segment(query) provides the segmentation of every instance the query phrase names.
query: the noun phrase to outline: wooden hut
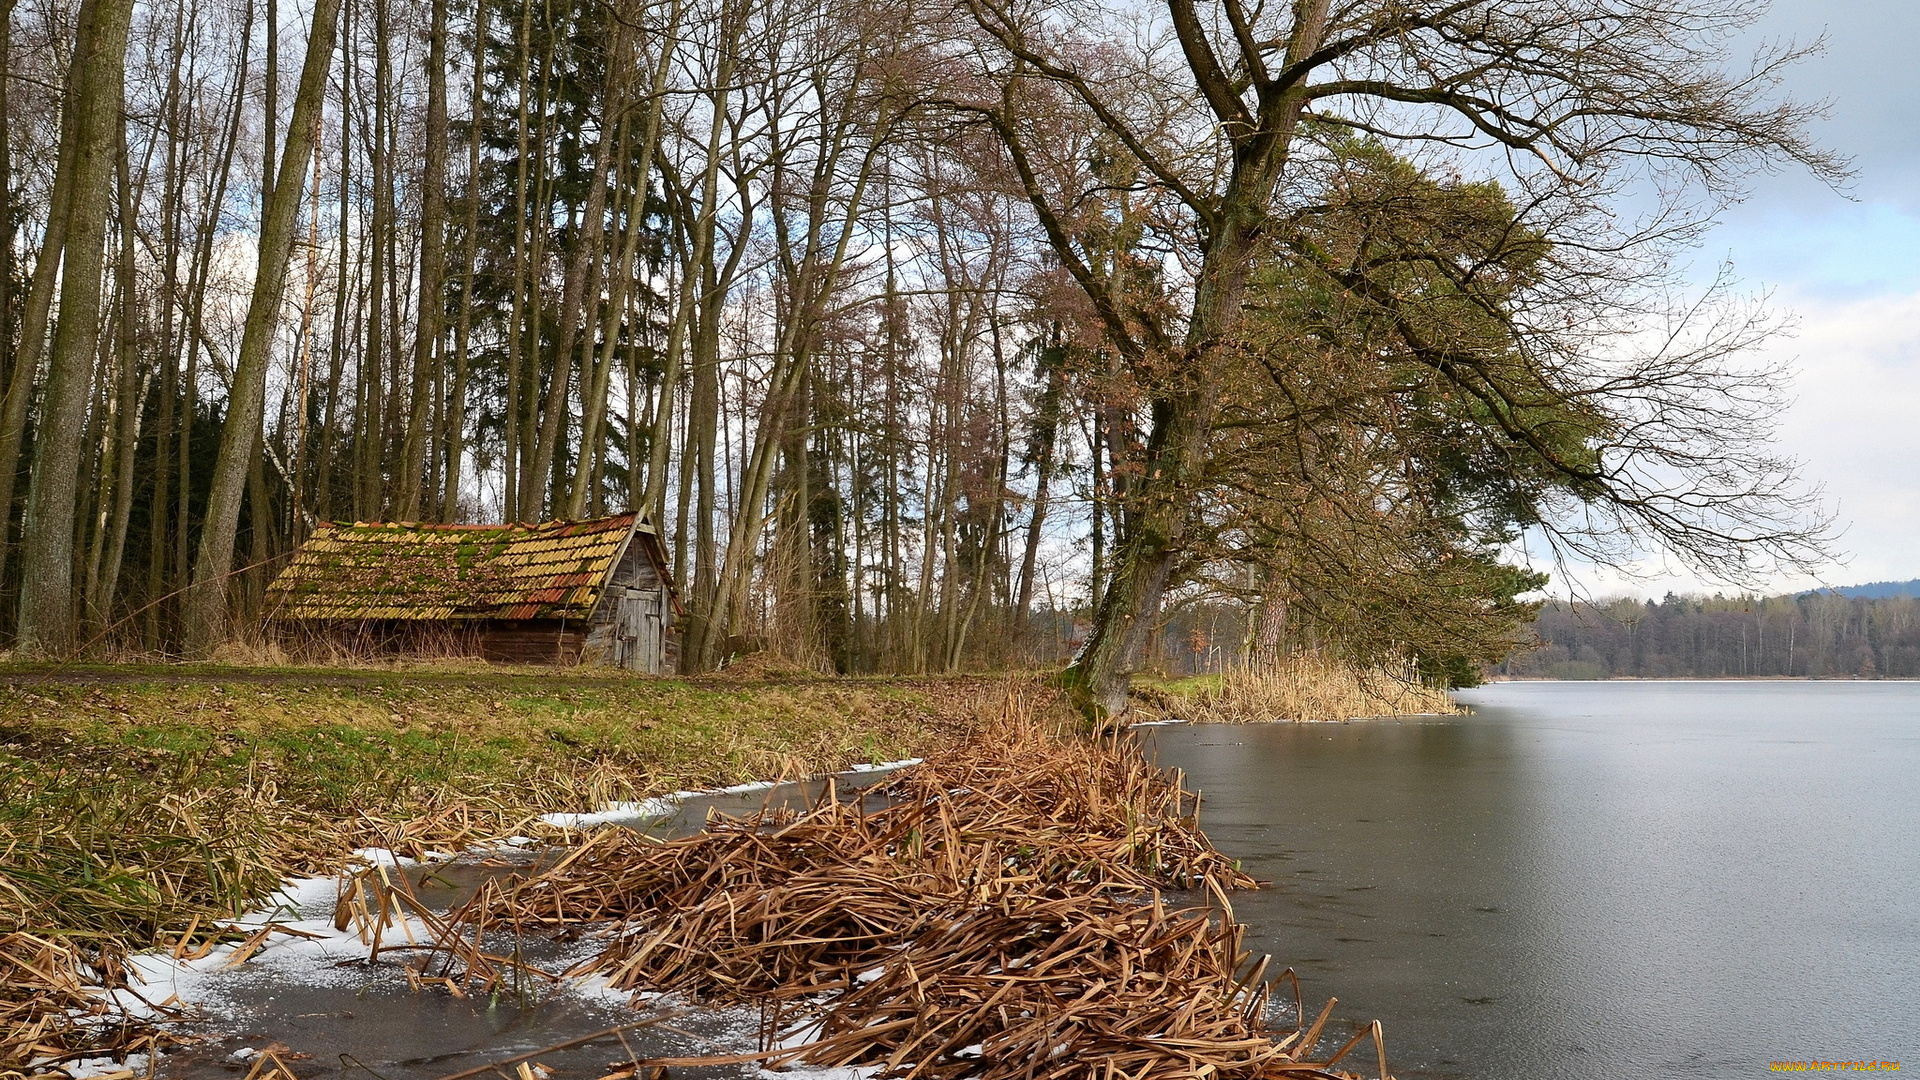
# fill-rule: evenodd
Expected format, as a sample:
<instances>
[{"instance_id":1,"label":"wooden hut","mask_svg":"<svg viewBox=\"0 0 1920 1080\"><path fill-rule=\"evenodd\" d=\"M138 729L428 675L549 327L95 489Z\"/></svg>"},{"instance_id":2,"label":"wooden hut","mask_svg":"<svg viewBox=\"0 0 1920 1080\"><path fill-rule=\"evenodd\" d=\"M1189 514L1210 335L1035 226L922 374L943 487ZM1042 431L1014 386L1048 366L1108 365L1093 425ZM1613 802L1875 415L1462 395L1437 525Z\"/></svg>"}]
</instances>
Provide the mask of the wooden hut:
<instances>
[{"instance_id":1,"label":"wooden hut","mask_svg":"<svg viewBox=\"0 0 1920 1080\"><path fill-rule=\"evenodd\" d=\"M678 663L677 618L681 612L656 531L634 513L594 520L484 526L399 523L332 523L316 529L269 588L266 609L269 625L283 641L326 644L360 653L429 653L476 656L511 663L608 664L649 674L674 671Z\"/></svg>"}]
</instances>

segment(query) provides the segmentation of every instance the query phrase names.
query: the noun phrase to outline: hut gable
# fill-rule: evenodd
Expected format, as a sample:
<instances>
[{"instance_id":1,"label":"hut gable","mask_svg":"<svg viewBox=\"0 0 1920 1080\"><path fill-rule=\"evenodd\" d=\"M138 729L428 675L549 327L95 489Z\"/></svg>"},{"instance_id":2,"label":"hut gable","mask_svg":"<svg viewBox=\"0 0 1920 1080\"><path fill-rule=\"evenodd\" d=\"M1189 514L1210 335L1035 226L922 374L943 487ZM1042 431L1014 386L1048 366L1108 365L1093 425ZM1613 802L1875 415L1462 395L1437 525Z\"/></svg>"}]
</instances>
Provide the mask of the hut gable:
<instances>
[{"instance_id":1,"label":"hut gable","mask_svg":"<svg viewBox=\"0 0 1920 1080\"><path fill-rule=\"evenodd\" d=\"M334 523L318 527L271 586L266 600L269 618L283 621L408 621L433 622L585 620L595 611L615 569L636 535L636 514L630 513L594 520L489 526L394 523Z\"/></svg>"}]
</instances>

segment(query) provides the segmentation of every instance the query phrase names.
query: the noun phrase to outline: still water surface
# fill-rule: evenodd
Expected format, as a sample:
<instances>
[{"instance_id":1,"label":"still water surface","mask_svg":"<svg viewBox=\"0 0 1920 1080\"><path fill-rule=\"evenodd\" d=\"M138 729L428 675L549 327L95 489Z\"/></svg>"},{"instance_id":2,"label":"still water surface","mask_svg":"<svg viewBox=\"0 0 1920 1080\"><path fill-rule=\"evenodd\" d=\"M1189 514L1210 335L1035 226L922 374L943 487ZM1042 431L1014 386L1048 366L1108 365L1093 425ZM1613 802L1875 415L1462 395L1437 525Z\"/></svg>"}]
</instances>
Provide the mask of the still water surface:
<instances>
[{"instance_id":1,"label":"still water surface","mask_svg":"<svg viewBox=\"0 0 1920 1080\"><path fill-rule=\"evenodd\" d=\"M1338 1016L1384 1021L1393 1070L1402 1077L1547 1080L1631 1077L1752 1078L1777 1060L1895 1060L1920 1070L1920 683L1504 683L1460 694L1474 715L1326 724L1138 728L1162 764L1182 768L1206 797L1203 822L1214 841L1275 887L1234 898L1253 947L1300 971L1309 999L1339 996Z\"/></svg>"}]
</instances>

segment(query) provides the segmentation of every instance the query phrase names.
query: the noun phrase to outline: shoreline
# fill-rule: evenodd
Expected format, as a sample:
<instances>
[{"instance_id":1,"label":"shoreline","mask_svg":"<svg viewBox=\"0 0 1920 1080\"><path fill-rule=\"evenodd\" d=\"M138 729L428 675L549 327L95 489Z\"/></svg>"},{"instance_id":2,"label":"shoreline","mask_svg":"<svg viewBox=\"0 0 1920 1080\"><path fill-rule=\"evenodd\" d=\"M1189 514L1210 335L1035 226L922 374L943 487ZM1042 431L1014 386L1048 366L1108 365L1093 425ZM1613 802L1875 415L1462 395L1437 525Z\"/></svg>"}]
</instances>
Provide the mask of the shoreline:
<instances>
[{"instance_id":1,"label":"shoreline","mask_svg":"<svg viewBox=\"0 0 1920 1080\"><path fill-rule=\"evenodd\" d=\"M1145 761L1137 745L1060 736L1025 719L976 736L936 759L850 773L887 784L888 800L878 811L839 799L712 822L680 840L648 840L616 823L636 819L611 806L569 820L595 819L584 829L552 826L545 840L517 836L425 862L385 849L359 849L346 858L358 871L286 881L267 903L218 928L237 937L186 956L159 948L129 958L146 990L117 1002L166 1030L173 1021L155 1001L190 1007L260 1027L259 1001L350 1002L399 984L417 1003L495 993L502 947L467 938L462 927L496 924L523 892L536 898L525 914L564 932L553 940L573 943L554 953L538 932L526 938L527 974L551 981L545 1000L675 1010L722 1041L697 1053L648 1031L644 1016L621 1035L635 1068L737 1062L796 1066L780 1076L841 1076L909 1046L929 998L964 1032L925 1052L997 1076L1032 1063L1035 1046L1078 1045L1059 1066L1139 1057L1141 1044L1107 1025L1185 1033L1174 1056L1211 1062L1221 1076L1251 1076L1315 1050L1325 1059L1292 1074L1345 1078L1334 1064L1373 1036L1372 1057L1385 1058L1377 1024L1341 1038L1295 1003L1292 1032L1269 1028L1277 981L1242 951L1227 893L1254 886L1199 834L1191 796ZM220 1062L254 1065L256 1074L287 1080L283 1031L215 1040L184 1060L192 1076ZM1161 978L1109 987L1099 1021L1082 1014L1112 949L1124 942L1140 972ZM971 991L947 992L984 977L1017 992L1032 1020L1008 1023L1005 1009L980 1011ZM637 980L623 918L680 943ZM814 942L782 961L757 931L730 929L747 916L801 920L771 939ZM436 877L480 875L464 902L426 903L418 891ZM827 906L777 914L798 879L833 883ZM869 911L862 925L898 927L875 941L826 931L848 909ZM749 990L725 974L742 964L785 972L779 985ZM768 992L785 1004L755 1030L734 1007ZM687 882L654 902L639 899L636 871ZM986 889L974 876L940 885L950 866L994 867L1000 885ZM1082 940L1079 952L1045 961L1044 994L1024 972L1066 940ZM763 782L696 794L737 799L797 787ZM124 1055L68 1071L49 1059L36 1064L80 1080L130 1060ZM1198 888L1204 907L1169 911L1162 891ZM767 863L758 853L790 841L800 861ZM551 1047L588 1046L595 1038L555 1028ZM1012 919L1000 932L971 929L981 919ZM578 915L561 914L562 895L588 904ZM716 895L704 881L719 871L732 883ZM978 951L979 961L956 962L954 949ZM881 836L919 837L903 849ZM151 1046L139 1066L159 1066ZM718 924L698 912L726 912Z\"/></svg>"},{"instance_id":2,"label":"shoreline","mask_svg":"<svg viewBox=\"0 0 1920 1080\"><path fill-rule=\"evenodd\" d=\"M1613 683L1622 682L1667 683L1697 682L1706 683L1787 683L1903 683L1920 682L1920 677L1894 677L1762 676L1614 676L1592 679L1572 679L1537 676L1489 676L1481 685L1492 685L1502 683Z\"/></svg>"}]
</instances>

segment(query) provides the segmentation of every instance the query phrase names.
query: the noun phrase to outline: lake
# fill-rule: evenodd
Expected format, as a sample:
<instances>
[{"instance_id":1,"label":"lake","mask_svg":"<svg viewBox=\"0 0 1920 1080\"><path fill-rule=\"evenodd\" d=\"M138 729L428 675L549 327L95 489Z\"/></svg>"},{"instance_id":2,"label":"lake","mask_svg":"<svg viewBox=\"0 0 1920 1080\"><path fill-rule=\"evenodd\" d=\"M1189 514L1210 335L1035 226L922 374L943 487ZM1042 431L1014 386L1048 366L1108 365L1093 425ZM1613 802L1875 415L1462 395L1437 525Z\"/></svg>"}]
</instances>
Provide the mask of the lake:
<instances>
[{"instance_id":1,"label":"lake","mask_svg":"<svg viewBox=\"0 0 1920 1080\"><path fill-rule=\"evenodd\" d=\"M1204 795L1203 824L1214 841L1274 887L1233 898L1253 948L1300 972L1311 1010L1337 994L1337 1017L1384 1021L1390 1063L1399 1077L1537 1080L1639 1077L1750 1078L1768 1074L1770 1061L1892 1060L1920 1070L1920 683L1894 682L1503 683L1459 694L1473 715L1338 723L1137 728L1161 764L1184 769Z\"/></svg>"}]
</instances>

